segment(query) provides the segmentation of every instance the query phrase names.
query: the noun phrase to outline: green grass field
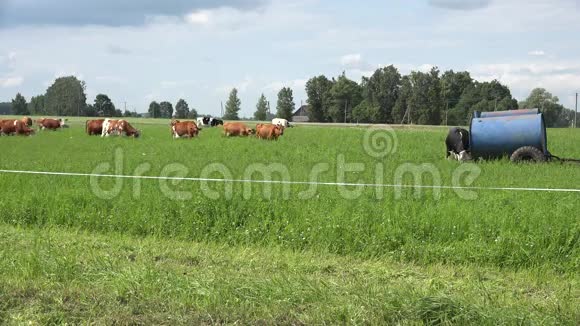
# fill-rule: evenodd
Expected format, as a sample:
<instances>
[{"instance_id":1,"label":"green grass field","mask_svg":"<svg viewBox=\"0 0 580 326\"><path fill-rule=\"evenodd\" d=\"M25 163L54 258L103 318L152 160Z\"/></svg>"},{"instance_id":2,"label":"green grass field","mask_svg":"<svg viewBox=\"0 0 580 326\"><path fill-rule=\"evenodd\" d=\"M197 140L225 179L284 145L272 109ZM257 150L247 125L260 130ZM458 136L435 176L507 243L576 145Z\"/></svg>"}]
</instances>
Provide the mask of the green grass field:
<instances>
[{"instance_id":1,"label":"green grass field","mask_svg":"<svg viewBox=\"0 0 580 326\"><path fill-rule=\"evenodd\" d=\"M580 193L566 192L374 187L198 181L0 173L1 194L0 218L0 322L18 324L30 321L40 323L199 323L332 323L375 323L579 324ZM368 128L314 127L300 126L288 129L277 142L246 138L223 138L219 128L201 130L200 138L172 140L167 121L130 120L143 131L140 139L88 137L81 122L71 118L71 127L55 132L38 132L34 137L1 137L0 169L176 177L303 181L350 183L533 188L579 188L580 166L572 164L512 164L507 160L461 164L444 159L445 128L402 128L393 132L373 131L390 139L389 154L382 158L371 155L385 149L372 145ZM556 156L580 158L580 130L548 130L548 147Z\"/></svg>"}]
</instances>

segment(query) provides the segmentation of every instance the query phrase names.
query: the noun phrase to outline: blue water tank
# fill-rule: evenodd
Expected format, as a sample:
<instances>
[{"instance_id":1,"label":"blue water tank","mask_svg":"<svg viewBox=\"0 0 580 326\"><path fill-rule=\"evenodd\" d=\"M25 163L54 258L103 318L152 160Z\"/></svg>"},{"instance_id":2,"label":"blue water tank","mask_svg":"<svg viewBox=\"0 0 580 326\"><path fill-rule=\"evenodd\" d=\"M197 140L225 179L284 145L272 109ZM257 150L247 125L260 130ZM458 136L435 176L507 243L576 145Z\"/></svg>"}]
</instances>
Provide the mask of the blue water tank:
<instances>
[{"instance_id":1,"label":"blue water tank","mask_svg":"<svg viewBox=\"0 0 580 326\"><path fill-rule=\"evenodd\" d=\"M547 148L547 141L546 130L543 115L536 109L531 110L518 110L487 112L481 112L475 111L470 126L470 147L471 155L475 158L499 158L505 155L510 155L519 148L525 146L532 146L537 148L542 151L545 155L549 155Z\"/></svg>"},{"instance_id":2,"label":"blue water tank","mask_svg":"<svg viewBox=\"0 0 580 326\"><path fill-rule=\"evenodd\" d=\"M485 112L475 111L474 114L475 117L481 118L500 117L506 116L527 115L525 114L535 115L540 113L538 109L520 109L522 110L517 110L497 111L493 111Z\"/></svg>"}]
</instances>

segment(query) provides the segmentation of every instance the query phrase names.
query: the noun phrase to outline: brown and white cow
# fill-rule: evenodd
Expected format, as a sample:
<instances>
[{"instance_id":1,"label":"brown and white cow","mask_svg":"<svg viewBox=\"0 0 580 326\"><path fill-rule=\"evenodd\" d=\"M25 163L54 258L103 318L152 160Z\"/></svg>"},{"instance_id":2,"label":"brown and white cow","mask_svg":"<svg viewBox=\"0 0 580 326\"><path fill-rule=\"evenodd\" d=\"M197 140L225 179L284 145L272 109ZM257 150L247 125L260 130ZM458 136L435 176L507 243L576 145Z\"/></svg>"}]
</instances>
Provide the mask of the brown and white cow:
<instances>
[{"instance_id":1,"label":"brown and white cow","mask_svg":"<svg viewBox=\"0 0 580 326\"><path fill-rule=\"evenodd\" d=\"M34 133L34 130L29 128L26 123L21 120L0 120L0 133L4 135L24 135L28 136Z\"/></svg>"},{"instance_id":2,"label":"brown and white cow","mask_svg":"<svg viewBox=\"0 0 580 326\"><path fill-rule=\"evenodd\" d=\"M238 122L228 122L223 124L224 134L224 135L228 137L231 136L247 136L251 135L254 131L246 126L244 123Z\"/></svg>"},{"instance_id":3,"label":"brown and white cow","mask_svg":"<svg viewBox=\"0 0 580 326\"><path fill-rule=\"evenodd\" d=\"M21 119L21 121L26 125L30 127L30 125L31 127L33 122L32 119L29 117L26 116Z\"/></svg>"},{"instance_id":4,"label":"brown and white cow","mask_svg":"<svg viewBox=\"0 0 580 326\"><path fill-rule=\"evenodd\" d=\"M256 127L256 136L261 139L273 140L277 140L279 136L283 134L283 127L278 125L270 124L257 124Z\"/></svg>"},{"instance_id":5,"label":"brown and white cow","mask_svg":"<svg viewBox=\"0 0 580 326\"><path fill-rule=\"evenodd\" d=\"M87 120L86 123L86 131L88 135L101 135L102 133L103 123L105 119L95 119L93 120Z\"/></svg>"},{"instance_id":6,"label":"brown and white cow","mask_svg":"<svg viewBox=\"0 0 580 326\"><path fill-rule=\"evenodd\" d=\"M64 121L62 119L42 118L37 120L38 127L43 130L46 129L52 130L56 130L60 128L64 125Z\"/></svg>"},{"instance_id":7,"label":"brown and white cow","mask_svg":"<svg viewBox=\"0 0 580 326\"><path fill-rule=\"evenodd\" d=\"M192 138L198 135L199 131L197 126L195 122L191 121L186 121L172 120L170 124L171 128L171 131L173 138L179 138L184 137Z\"/></svg>"},{"instance_id":8,"label":"brown and white cow","mask_svg":"<svg viewBox=\"0 0 580 326\"><path fill-rule=\"evenodd\" d=\"M126 120L105 119L103 122L101 136L103 137L113 135L121 135L125 134L127 136L132 136L136 138L140 136L140 131L131 126Z\"/></svg>"}]
</instances>

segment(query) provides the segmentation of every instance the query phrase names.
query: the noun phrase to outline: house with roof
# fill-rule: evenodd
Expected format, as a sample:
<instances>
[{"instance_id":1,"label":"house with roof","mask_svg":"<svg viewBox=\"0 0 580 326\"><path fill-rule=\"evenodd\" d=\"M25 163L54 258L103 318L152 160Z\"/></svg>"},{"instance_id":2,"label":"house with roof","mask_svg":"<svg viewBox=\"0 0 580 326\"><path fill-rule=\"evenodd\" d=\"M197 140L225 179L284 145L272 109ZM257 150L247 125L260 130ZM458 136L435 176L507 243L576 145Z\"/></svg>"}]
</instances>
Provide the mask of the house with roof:
<instances>
[{"instance_id":1,"label":"house with roof","mask_svg":"<svg viewBox=\"0 0 580 326\"><path fill-rule=\"evenodd\" d=\"M307 112L308 108L308 106L306 105L301 105L292 115L292 121L295 122L308 122L309 120Z\"/></svg>"}]
</instances>

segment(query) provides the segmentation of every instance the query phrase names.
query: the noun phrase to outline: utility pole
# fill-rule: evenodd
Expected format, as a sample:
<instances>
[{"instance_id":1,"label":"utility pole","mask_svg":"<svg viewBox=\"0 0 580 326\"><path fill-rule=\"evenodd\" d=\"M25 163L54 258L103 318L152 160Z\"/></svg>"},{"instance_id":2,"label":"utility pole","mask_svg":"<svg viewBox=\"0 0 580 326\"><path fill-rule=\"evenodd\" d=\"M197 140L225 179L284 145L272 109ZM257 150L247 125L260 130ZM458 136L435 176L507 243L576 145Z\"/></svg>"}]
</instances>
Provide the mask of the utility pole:
<instances>
[{"instance_id":1,"label":"utility pole","mask_svg":"<svg viewBox=\"0 0 580 326\"><path fill-rule=\"evenodd\" d=\"M445 124L447 127L448 121L448 116L449 104L449 100L447 100L446 104L445 119Z\"/></svg>"},{"instance_id":2,"label":"utility pole","mask_svg":"<svg viewBox=\"0 0 580 326\"><path fill-rule=\"evenodd\" d=\"M223 101L220 102L221 108L221 115L222 119L224 115L223 109L224 111L223 106Z\"/></svg>"},{"instance_id":3,"label":"utility pole","mask_svg":"<svg viewBox=\"0 0 580 326\"><path fill-rule=\"evenodd\" d=\"M348 101L345 101L345 111L344 109L345 114L344 119L344 123L346 123L347 117L347 107Z\"/></svg>"},{"instance_id":4,"label":"utility pole","mask_svg":"<svg viewBox=\"0 0 580 326\"><path fill-rule=\"evenodd\" d=\"M578 106L578 93L576 93L576 95L575 100L576 98L575 105L575 109L574 124L574 128L577 128L577 122Z\"/></svg>"}]
</instances>

